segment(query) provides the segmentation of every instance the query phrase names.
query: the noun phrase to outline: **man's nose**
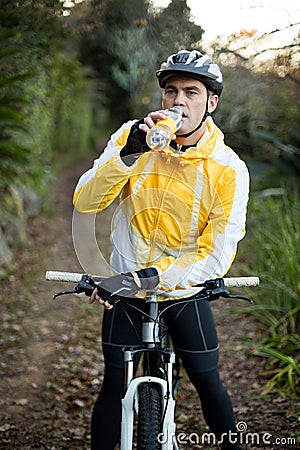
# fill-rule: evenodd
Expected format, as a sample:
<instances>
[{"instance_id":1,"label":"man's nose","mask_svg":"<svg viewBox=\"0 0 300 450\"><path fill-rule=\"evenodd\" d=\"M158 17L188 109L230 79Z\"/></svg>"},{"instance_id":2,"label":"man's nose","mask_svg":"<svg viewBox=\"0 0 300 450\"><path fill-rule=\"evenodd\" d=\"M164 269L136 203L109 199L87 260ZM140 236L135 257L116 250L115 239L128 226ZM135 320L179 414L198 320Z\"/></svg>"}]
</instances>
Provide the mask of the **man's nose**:
<instances>
[{"instance_id":1,"label":"man's nose","mask_svg":"<svg viewBox=\"0 0 300 450\"><path fill-rule=\"evenodd\" d=\"M185 104L185 95L183 91L178 91L174 101L174 105L177 106L181 106Z\"/></svg>"}]
</instances>

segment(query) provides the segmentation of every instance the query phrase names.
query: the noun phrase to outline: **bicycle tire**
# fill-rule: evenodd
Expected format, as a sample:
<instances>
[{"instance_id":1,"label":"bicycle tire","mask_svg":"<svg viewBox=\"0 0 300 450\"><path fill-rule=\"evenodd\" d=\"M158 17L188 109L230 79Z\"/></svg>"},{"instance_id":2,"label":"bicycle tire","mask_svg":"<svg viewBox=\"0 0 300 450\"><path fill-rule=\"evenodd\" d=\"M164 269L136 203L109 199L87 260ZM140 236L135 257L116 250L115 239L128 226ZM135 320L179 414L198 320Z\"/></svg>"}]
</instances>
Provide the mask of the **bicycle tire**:
<instances>
[{"instance_id":1,"label":"bicycle tire","mask_svg":"<svg viewBox=\"0 0 300 450\"><path fill-rule=\"evenodd\" d=\"M161 431L162 409L162 394L160 386L155 383L150 383L140 383L138 390L139 394L138 403L138 413L137 436L137 450L161 450L161 445L158 440L158 436Z\"/></svg>"}]
</instances>

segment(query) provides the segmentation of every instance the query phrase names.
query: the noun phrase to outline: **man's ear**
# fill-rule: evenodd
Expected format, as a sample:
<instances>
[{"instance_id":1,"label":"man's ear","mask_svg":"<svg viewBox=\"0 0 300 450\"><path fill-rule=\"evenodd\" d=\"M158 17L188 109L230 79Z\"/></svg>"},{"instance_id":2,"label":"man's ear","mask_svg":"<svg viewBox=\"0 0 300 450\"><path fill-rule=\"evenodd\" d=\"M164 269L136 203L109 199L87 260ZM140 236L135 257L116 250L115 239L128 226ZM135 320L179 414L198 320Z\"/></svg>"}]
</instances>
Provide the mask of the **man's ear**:
<instances>
[{"instance_id":1,"label":"man's ear","mask_svg":"<svg viewBox=\"0 0 300 450\"><path fill-rule=\"evenodd\" d=\"M208 102L208 112L210 113L214 112L217 107L218 102L219 100L219 96L215 94L211 94L209 97Z\"/></svg>"}]
</instances>

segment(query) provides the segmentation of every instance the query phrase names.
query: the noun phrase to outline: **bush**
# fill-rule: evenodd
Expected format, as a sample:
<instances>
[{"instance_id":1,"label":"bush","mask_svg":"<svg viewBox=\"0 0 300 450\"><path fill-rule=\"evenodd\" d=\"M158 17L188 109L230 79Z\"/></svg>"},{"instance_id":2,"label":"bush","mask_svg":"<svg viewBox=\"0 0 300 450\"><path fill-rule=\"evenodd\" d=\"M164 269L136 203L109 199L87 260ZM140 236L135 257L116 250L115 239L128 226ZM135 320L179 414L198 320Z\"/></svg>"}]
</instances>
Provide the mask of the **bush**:
<instances>
[{"instance_id":1,"label":"bush","mask_svg":"<svg viewBox=\"0 0 300 450\"><path fill-rule=\"evenodd\" d=\"M30 160L25 169L23 180L33 188L38 191L41 196L45 195L49 190L49 183L60 168L83 156L91 148L92 106L90 96L91 86L85 81L81 65L75 60L58 54L39 63L33 77L30 81L23 84L23 94L28 104L24 110L24 122L28 131L25 137L21 134L17 135L16 139L22 141L30 150Z\"/></svg>"},{"instance_id":2,"label":"bush","mask_svg":"<svg viewBox=\"0 0 300 450\"><path fill-rule=\"evenodd\" d=\"M82 67L72 56L67 57L61 53L51 52L46 56L22 47L22 36L14 31L2 29L0 33L1 48L0 53L0 198L1 206L0 231L1 241L5 244L0 247L0 268L12 262L11 247L26 241L25 231L28 214L37 213L40 207L48 204L48 195L51 191L50 185L55 179L58 170L83 156L88 151L91 143L92 103L90 98L91 86L85 79Z\"/></svg>"},{"instance_id":3,"label":"bush","mask_svg":"<svg viewBox=\"0 0 300 450\"><path fill-rule=\"evenodd\" d=\"M27 79L30 75L20 70L16 70L11 73L6 69L10 67L12 60L21 52L13 44L12 40L13 34L10 30L0 32L0 45L1 49L0 54L0 176L0 191L6 187L6 185L14 180L16 176L20 174L24 165L28 163L28 149L23 144L23 138L19 143L16 137L16 132L24 137L25 133L25 129L24 116L22 112L25 102L24 96L20 95L17 89L18 84Z\"/></svg>"},{"instance_id":4,"label":"bush","mask_svg":"<svg viewBox=\"0 0 300 450\"><path fill-rule=\"evenodd\" d=\"M262 374L270 378L263 393L278 390L283 393L299 396L300 357L299 359L300 341L300 286L299 282L300 264L300 215L299 192L297 188L285 187L282 197L263 196L263 192L252 200L250 207L250 216L254 217L255 227L252 237L251 244L255 249L255 261L253 271L260 275L261 283L256 295L255 304L250 311L254 318L256 324L262 332L262 337L260 342L256 344L256 354L268 358L266 371Z\"/></svg>"}]
</instances>

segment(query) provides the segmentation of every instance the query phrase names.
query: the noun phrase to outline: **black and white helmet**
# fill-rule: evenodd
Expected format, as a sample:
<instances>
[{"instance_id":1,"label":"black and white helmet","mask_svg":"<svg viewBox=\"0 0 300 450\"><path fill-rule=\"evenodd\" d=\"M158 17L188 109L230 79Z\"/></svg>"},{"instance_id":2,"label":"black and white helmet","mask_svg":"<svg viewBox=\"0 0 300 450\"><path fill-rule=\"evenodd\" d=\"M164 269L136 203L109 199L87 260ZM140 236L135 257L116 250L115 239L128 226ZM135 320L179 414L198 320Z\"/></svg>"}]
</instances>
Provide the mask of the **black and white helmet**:
<instances>
[{"instance_id":1,"label":"black and white helmet","mask_svg":"<svg viewBox=\"0 0 300 450\"><path fill-rule=\"evenodd\" d=\"M223 87L223 78L219 66L215 63L207 56L196 50L191 51L185 50L180 50L177 54L173 54L168 57L167 61L162 63L161 68L156 73L160 87L164 88L168 79L175 76L185 76L194 78L200 81L210 90L219 95L221 94Z\"/></svg>"}]
</instances>

